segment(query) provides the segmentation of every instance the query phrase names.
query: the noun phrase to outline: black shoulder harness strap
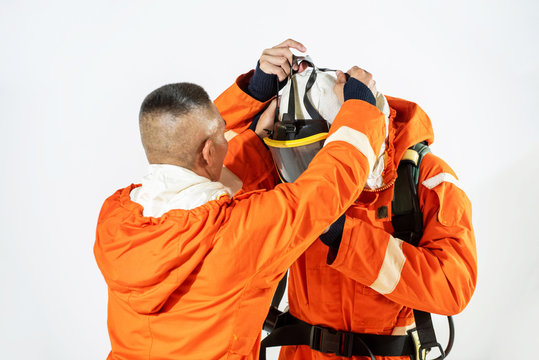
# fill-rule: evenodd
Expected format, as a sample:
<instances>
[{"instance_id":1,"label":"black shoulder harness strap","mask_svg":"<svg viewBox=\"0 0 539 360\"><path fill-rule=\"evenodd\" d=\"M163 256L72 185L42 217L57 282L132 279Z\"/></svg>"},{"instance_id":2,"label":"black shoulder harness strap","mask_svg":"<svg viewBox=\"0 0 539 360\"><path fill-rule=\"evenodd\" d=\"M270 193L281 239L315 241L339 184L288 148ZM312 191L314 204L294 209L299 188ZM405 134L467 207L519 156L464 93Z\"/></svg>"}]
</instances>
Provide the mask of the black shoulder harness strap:
<instances>
[{"instance_id":1,"label":"black shoulder harness strap","mask_svg":"<svg viewBox=\"0 0 539 360\"><path fill-rule=\"evenodd\" d=\"M420 207L418 193L419 171L421 162L424 155L430 152L430 149L424 141L406 150L405 154L399 163L392 204L392 225L394 229L394 237L398 238L417 247L423 234L423 227L422 212ZM429 350L433 348L438 348L441 354L436 360L440 359L444 359L451 349L453 337L451 334L448 346L445 351L437 341L430 313L414 309L413 311L416 325L417 336L419 340L420 347L418 350L418 357L424 358ZM450 328L450 333L453 334L453 325L452 318L448 317Z\"/></svg>"},{"instance_id":2,"label":"black shoulder harness strap","mask_svg":"<svg viewBox=\"0 0 539 360\"><path fill-rule=\"evenodd\" d=\"M420 143L408 149L407 149L399 164L397 172L397 180L395 181L394 194L392 205L392 223L394 230L394 237L398 238L411 244L417 246L421 238L423 231L422 213L420 207L418 194L419 167L424 155L430 151L429 147L424 143Z\"/></svg>"},{"instance_id":3,"label":"black shoulder harness strap","mask_svg":"<svg viewBox=\"0 0 539 360\"><path fill-rule=\"evenodd\" d=\"M359 356L369 356L371 360L375 360L375 356L410 356L411 359L424 360L431 348L438 348L441 354L436 360L444 359L451 349L454 337L454 328L452 319L449 315L450 338L445 351L437 341L430 313L425 312L414 309L416 328L408 331L408 335L402 336L365 334L340 331L325 327L308 324L294 317L288 312L282 312L278 310L278 306L283 296L286 285L286 274L281 281L274 296L268 316L263 329L271 333L261 342L260 360L266 360L266 347L294 345L306 345L315 350L325 353L333 353L344 357ZM418 193L419 169L423 156L430 151L428 145L423 142L415 145L406 151L398 167L392 204L392 225L394 229L394 236L417 247L423 233L423 222ZM419 346L417 342L416 336L419 340Z\"/></svg>"}]
</instances>

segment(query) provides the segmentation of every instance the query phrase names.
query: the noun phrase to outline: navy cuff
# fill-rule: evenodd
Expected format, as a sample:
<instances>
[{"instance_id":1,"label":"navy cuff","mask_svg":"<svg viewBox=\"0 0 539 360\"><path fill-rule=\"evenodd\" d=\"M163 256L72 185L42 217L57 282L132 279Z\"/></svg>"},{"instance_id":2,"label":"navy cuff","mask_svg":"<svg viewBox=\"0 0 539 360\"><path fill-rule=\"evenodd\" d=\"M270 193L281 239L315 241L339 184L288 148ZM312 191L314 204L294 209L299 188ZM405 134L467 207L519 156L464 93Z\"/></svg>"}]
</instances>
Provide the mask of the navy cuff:
<instances>
[{"instance_id":1,"label":"navy cuff","mask_svg":"<svg viewBox=\"0 0 539 360\"><path fill-rule=\"evenodd\" d=\"M344 214L332 224L327 232L319 237L322 242L326 245L333 248L338 248L340 244L342 237L346 217Z\"/></svg>"},{"instance_id":2,"label":"navy cuff","mask_svg":"<svg viewBox=\"0 0 539 360\"><path fill-rule=\"evenodd\" d=\"M344 100L355 99L362 100L367 102L376 107L376 100L371 90L364 84L360 81L356 79L351 77L344 85Z\"/></svg>"},{"instance_id":3,"label":"navy cuff","mask_svg":"<svg viewBox=\"0 0 539 360\"><path fill-rule=\"evenodd\" d=\"M254 74L251 78L247 90L248 94L254 98L259 101L264 102L270 99L277 94L277 76L273 74L267 74L261 70L258 61ZM279 83L279 90L286 84L287 80L286 78L285 80Z\"/></svg>"}]
</instances>

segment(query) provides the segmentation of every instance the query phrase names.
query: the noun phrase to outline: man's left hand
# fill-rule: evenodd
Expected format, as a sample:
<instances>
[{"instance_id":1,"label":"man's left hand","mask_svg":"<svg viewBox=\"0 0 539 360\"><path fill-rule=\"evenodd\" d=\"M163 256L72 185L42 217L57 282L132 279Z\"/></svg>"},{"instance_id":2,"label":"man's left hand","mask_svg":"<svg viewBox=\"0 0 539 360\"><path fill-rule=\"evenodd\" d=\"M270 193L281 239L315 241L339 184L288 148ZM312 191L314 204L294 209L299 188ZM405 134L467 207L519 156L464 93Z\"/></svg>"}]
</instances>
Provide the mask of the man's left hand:
<instances>
[{"instance_id":1,"label":"man's left hand","mask_svg":"<svg viewBox=\"0 0 539 360\"><path fill-rule=\"evenodd\" d=\"M283 42L271 48L264 50L259 61L261 70L267 74L273 74L278 76L279 81L285 80L290 73L293 60L293 54L290 49L292 48L302 52L306 52L306 47L301 43L291 39L288 39Z\"/></svg>"}]
</instances>

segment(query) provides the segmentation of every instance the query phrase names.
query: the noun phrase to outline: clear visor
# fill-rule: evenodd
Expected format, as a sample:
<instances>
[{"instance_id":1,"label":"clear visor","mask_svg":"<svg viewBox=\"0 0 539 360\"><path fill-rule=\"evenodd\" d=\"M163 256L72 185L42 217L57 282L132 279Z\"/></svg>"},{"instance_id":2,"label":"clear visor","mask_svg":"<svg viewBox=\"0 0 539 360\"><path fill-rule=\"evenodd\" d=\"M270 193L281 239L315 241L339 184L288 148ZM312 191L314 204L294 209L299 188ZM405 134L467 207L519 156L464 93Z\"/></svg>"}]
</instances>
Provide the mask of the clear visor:
<instances>
[{"instance_id":1,"label":"clear visor","mask_svg":"<svg viewBox=\"0 0 539 360\"><path fill-rule=\"evenodd\" d=\"M277 141L266 138L264 141L268 145L276 167L283 182L294 182L307 168L309 164L314 157L323 146L327 133L311 136L308 142L306 139L287 141Z\"/></svg>"}]
</instances>

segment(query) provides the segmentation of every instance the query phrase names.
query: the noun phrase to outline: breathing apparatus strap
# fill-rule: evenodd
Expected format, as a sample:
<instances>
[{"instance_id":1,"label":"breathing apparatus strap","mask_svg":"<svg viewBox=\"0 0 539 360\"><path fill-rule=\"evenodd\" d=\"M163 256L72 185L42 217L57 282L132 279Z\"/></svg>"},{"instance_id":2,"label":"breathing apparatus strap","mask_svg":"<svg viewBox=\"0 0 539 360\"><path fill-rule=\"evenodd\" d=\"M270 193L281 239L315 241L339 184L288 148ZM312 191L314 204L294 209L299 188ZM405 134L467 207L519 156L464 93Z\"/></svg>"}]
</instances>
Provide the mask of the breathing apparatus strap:
<instances>
[{"instance_id":1,"label":"breathing apparatus strap","mask_svg":"<svg viewBox=\"0 0 539 360\"><path fill-rule=\"evenodd\" d=\"M287 271L279 282L274 294L272 300L270 308L263 325L263 330L270 332L275 328L277 321L278 317L282 312L278 310L279 304L280 304L286 290L287 283L287 279L288 271Z\"/></svg>"},{"instance_id":2,"label":"breathing apparatus strap","mask_svg":"<svg viewBox=\"0 0 539 360\"><path fill-rule=\"evenodd\" d=\"M444 350L437 340L436 337L430 313L414 309L413 311L416 325L415 331L417 331L417 336L419 340L419 347L417 350L417 360L422 360L426 359L427 353L433 348L438 348L441 354L436 360L445 358L446 354ZM410 330L413 332L414 329Z\"/></svg>"},{"instance_id":3,"label":"breathing apparatus strap","mask_svg":"<svg viewBox=\"0 0 539 360\"><path fill-rule=\"evenodd\" d=\"M375 356L407 356L414 357L416 352L415 345L410 336L379 335L339 331L328 327L313 325L307 323L293 316L289 312L279 313L275 328L261 343L260 356L260 360L266 360L266 348L275 346L304 345L308 346L312 349L320 352L344 357L361 356L368 356L371 360L375 360Z\"/></svg>"},{"instance_id":4,"label":"breathing apparatus strap","mask_svg":"<svg viewBox=\"0 0 539 360\"><path fill-rule=\"evenodd\" d=\"M417 247L423 233L423 223L417 190L419 175L419 166L424 155L430 151L429 147L423 143L419 143L407 150L399 164L397 171L397 179L394 186L394 196L392 202L392 223L394 230L394 236Z\"/></svg>"},{"instance_id":5,"label":"breathing apparatus strap","mask_svg":"<svg viewBox=\"0 0 539 360\"><path fill-rule=\"evenodd\" d=\"M318 71L327 72L333 72L338 70L326 68L319 68L315 66L312 60L309 56L298 56L294 55L291 67L295 64L299 66L301 62L306 62L310 64L313 69L307 83L303 99L304 105L312 119L323 119L319 112L315 109L307 95L314 84L316 80ZM286 114L290 114L287 119L292 119L292 123L295 119L295 81L293 75L296 73L291 69L289 79L291 88L289 93L288 110ZM278 101L275 116L275 122L279 121L278 117L280 105ZM276 90L276 98L279 99L279 80L276 78L277 85ZM349 74L344 74L347 76L347 80L350 78Z\"/></svg>"},{"instance_id":6,"label":"breathing apparatus strap","mask_svg":"<svg viewBox=\"0 0 539 360\"><path fill-rule=\"evenodd\" d=\"M286 129L286 138L292 140L295 132L296 132L296 90L297 86L293 71L291 71L289 78L290 86L287 112L283 114L282 122ZM308 96L309 92L316 81L318 71L333 71L329 69L319 69L309 60L304 60L311 64L312 70L306 85L303 98L303 103L311 119L316 120L324 119L312 104ZM277 123L280 104L278 103L275 116L275 121ZM277 99L279 96L279 89L277 86Z\"/></svg>"},{"instance_id":7,"label":"breathing apparatus strap","mask_svg":"<svg viewBox=\"0 0 539 360\"><path fill-rule=\"evenodd\" d=\"M314 107L308 97L308 93L309 93L316 80L317 76L317 71L319 71L320 70L315 67L313 67L313 69L309 78L307 82L304 94L303 101L305 107L311 118L312 119L324 119Z\"/></svg>"},{"instance_id":8,"label":"breathing apparatus strap","mask_svg":"<svg viewBox=\"0 0 539 360\"><path fill-rule=\"evenodd\" d=\"M394 229L394 236L417 247L423 234L423 223L418 194L419 171L421 162L424 155L431 151L426 143L422 142L415 145L406 151L398 166L397 175L397 180L395 181L394 194L392 205L392 225ZM430 313L414 309L413 311L416 325L415 329L409 331L410 336L414 336L413 332L416 332L419 343L416 356L420 360L425 359L427 353L433 348L438 348L441 355L435 360L444 359L448 353L452 345L452 334L450 334L450 340L446 352L437 341ZM450 325L450 330L453 330L451 317L447 317Z\"/></svg>"}]
</instances>

